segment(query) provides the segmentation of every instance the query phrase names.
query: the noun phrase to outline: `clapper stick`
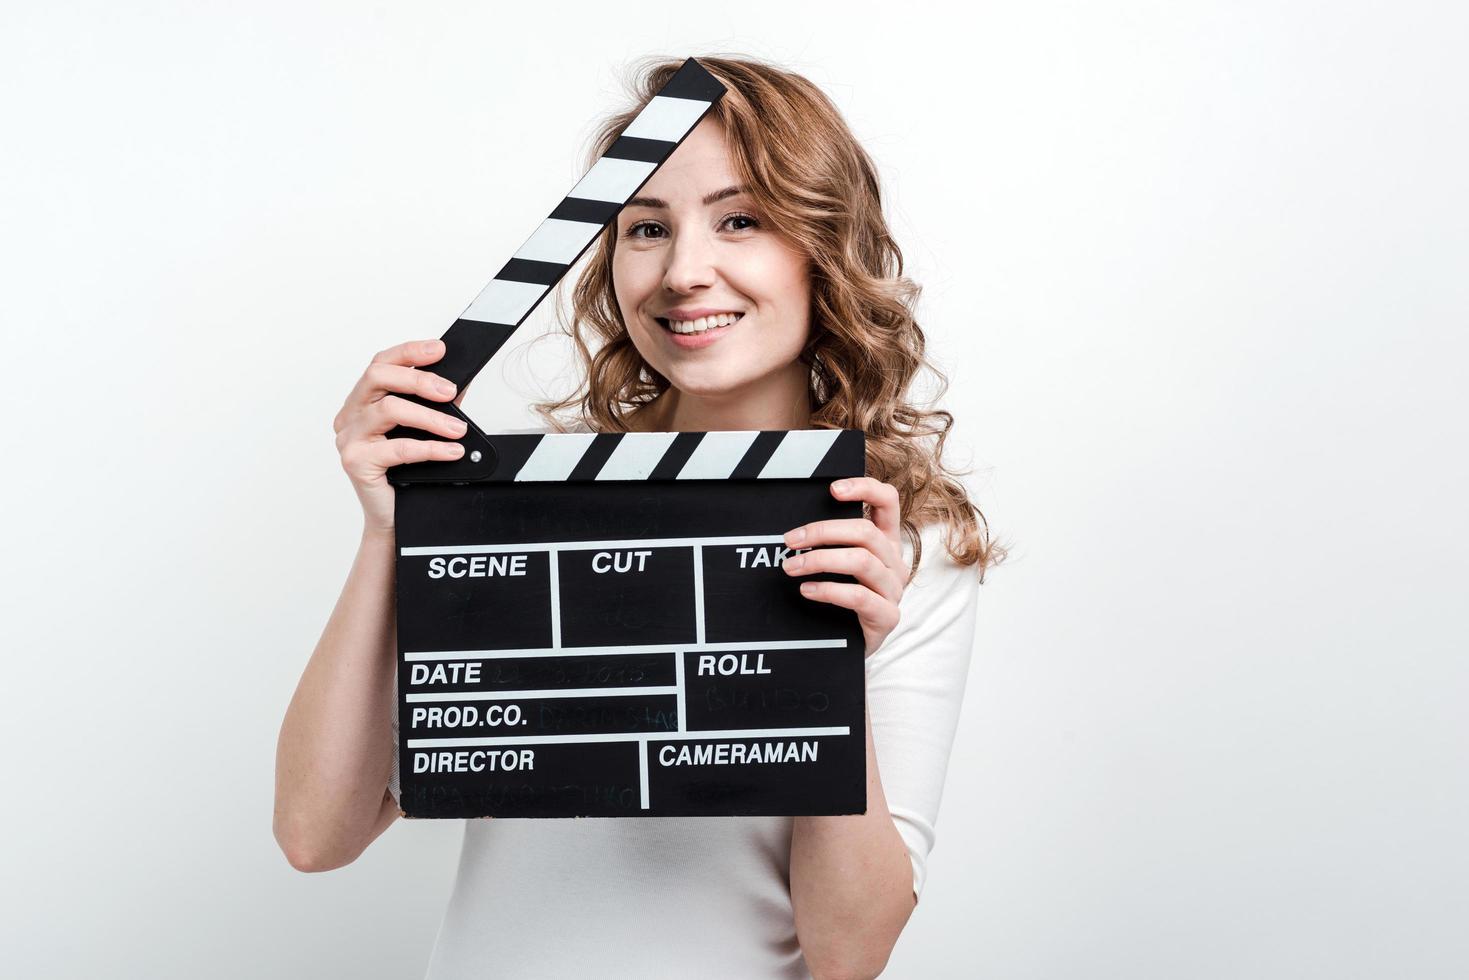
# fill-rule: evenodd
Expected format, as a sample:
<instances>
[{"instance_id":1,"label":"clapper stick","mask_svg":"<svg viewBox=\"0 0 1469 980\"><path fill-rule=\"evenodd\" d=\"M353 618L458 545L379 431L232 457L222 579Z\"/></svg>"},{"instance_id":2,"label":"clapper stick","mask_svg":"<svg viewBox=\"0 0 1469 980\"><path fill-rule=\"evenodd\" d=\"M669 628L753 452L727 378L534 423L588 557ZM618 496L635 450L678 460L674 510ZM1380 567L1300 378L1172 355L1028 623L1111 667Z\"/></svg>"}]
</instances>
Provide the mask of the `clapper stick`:
<instances>
[{"instance_id":1,"label":"clapper stick","mask_svg":"<svg viewBox=\"0 0 1469 980\"><path fill-rule=\"evenodd\" d=\"M464 389L625 206L726 92L723 84L690 57L640 112L444 334L445 356L430 369ZM395 483L405 482L484 479L496 469L498 439L489 438L458 406L406 395L401 396L438 411L454 415L466 422L465 453L457 460L421 462L389 469L388 479ZM406 436L447 441L445 437L400 425L386 434L390 438Z\"/></svg>"},{"instance_id":2,"label":"clapper stick","mask_svg":"<svg viewBox=\"0 0 1469 980\"><path fill-rule=\"evenodd\" d=\"M785 531L814 520L862 517L861 503L833 499L828 482L865 473L865 438L860 430L562 433L485 433L455 405L413 399L468 423L461 459L407 464L387 471L395 492L395 568L400 804L404 816L422 818L854 814L866 811L865 678L862 629L852 610L806 599L782 569ZM447 355L431 369L463 387L470 381L722 96L725 88L693 59L688 59L444 335ZM852 577L819 572L800 580L853 581ZM401 426L388 436L441 437Z\"/></svg>"}]
</instances>

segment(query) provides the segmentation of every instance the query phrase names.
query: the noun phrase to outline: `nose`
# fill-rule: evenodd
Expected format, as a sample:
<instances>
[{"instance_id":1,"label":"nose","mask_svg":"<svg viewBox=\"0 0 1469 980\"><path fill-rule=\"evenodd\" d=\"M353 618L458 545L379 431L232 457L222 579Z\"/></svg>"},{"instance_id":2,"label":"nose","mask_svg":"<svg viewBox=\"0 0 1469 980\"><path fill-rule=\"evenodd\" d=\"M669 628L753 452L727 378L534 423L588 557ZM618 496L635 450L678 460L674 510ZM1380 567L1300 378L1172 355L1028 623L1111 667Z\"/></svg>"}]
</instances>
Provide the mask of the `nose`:
<instances>
[{"instance_id":1,"label":"nose","mask_svg":"<svg viewBox=\"0 0 1469 980\"><path fill-rule=\"evenodd\" d=\"M668 257L663 284L670 292L688 293L699 287L712 285L716 277L713 246L706 236L686 233L677 236L665 253Z\"/></svg>"}]
</instances>

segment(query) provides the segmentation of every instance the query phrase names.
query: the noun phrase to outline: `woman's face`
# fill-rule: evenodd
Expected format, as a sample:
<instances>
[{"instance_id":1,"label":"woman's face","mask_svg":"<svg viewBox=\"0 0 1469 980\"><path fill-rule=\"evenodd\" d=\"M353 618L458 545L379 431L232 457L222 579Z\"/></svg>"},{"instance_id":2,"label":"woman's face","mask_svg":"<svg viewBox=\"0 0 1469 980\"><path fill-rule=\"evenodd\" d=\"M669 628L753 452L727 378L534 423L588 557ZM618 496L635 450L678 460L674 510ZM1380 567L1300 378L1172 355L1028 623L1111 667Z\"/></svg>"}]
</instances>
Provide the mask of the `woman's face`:
<instances>
[{"instance_id":1,"label":"woman's face","mask_svg":"<svg viewBox=\"0 0 1469 980\"><path fill-rule=\"evenodd\" d=\"M808 339L811 293L808 260L763 224L748 195L727 192L736 185L721 124L706 116L619 214L612 269L615 298L633 342L645 360L681 392L702 396L738 394L743 388L755 392L768 387L773 375L806 370L795 364Z\"/></svg>"}]
</instances>

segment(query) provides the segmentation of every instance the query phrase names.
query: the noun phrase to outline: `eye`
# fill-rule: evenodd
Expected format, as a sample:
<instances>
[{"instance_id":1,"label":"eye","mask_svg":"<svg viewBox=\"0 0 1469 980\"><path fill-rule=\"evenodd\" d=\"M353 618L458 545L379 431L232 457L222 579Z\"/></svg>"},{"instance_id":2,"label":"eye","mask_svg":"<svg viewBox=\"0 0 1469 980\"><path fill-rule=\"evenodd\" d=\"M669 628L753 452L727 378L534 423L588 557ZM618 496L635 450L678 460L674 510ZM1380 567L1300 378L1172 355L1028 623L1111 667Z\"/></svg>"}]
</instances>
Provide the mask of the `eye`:
<instances>
[{"instance_id":1,"label":"eye","mask_svg":"<svg viewBox=\"0 0 1469 980\"><path fill-rule=\"evenodd\" d=\"M644 220L635 223L628 228L625 233L625 237L633 239L642 238L646 237L638 234L639 230L644 227L657 228L662 228L655 222Z\"/></svg>"},{"instance_id":2,"label":"eye","mask_svg":"<svg viewBox=\"0 0 1469 980\"><path fill-rule=\"evenodd\" d=\"M749 222L749 226L758 227L759 223L754 217L747 214L739 213L735 213L725 217L724 222L741 221ZM738 231L749 230L746 228L737 228Z\"/></svg>"},{"instance_id":3,"label":"eye","mask_svg":"<svg viewBox=\"0 0 1469 980\"><path fill-rule=\"evenodd\" d=\"M650 220L644 219L629 226L624 233L624 237L629 239L654 240L662 236L649 236L639 234L640 230L646 228L664 230L660 224ZM720 223L725 224L738 221L747 222L748 226L733 228L733 231L746 231L753 227L759 227L759 221L752 216L742 213L736 213L725 216Z\"/></svg>"}]
</instances>

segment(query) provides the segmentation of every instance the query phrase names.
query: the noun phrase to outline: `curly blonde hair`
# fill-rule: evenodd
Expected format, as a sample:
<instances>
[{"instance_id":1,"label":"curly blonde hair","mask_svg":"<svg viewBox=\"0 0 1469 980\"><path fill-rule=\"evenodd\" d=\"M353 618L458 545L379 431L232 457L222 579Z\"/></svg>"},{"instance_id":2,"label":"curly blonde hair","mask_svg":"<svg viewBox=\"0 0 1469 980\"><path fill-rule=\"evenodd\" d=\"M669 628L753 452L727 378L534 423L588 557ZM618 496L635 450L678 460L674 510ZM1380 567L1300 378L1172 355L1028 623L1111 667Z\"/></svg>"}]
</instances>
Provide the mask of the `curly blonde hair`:
<instances>
[{"instance_id":1,"label":"curly blonde hair","mask_svg":"<svg viewBox=\"0 0 1469 980\"><path fill-rule=\"evenodd\" d=\"M1002 560L1005 550L991 540L987 522L956 477L943 463L943 446L954 420L949 411L924 409L907 401L910 383L925 368L939 381L935 400L948 389L948 378L925 358L925 338L913 312L921 287L903 275L903 257L886 224L875 166L829 98L805 77L750 58L699 56L697 60L728 90L711 111L724 128L734 174L748 189L763 223L812 258L812 330L800 360L810 366L811 428L853 428L865 432L867 474L895 486L900 497L902 529L914 548L910 576L922 559L920 527L938 521L947 527L946 549L958 565L976 565L982 582L986 568ZM560 310L560 331L571 338L583 371L580 387L565 397L532 405L553 431L564 431L577 420L597 432L631 431L629 420L670 386L639 354L624 324L613 290L612 263L618 232L613 221L588 252L589 260L574 287L570 317ZM682 59L646 58L630 92L634 105L607 118L596 130L586 160L590 168L680 67ZM576 416L568 422L557 415L573 407Z\"/></svg>"}]
</instances>

